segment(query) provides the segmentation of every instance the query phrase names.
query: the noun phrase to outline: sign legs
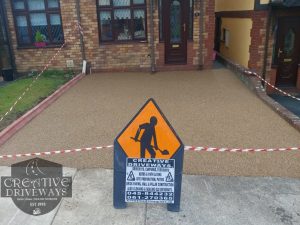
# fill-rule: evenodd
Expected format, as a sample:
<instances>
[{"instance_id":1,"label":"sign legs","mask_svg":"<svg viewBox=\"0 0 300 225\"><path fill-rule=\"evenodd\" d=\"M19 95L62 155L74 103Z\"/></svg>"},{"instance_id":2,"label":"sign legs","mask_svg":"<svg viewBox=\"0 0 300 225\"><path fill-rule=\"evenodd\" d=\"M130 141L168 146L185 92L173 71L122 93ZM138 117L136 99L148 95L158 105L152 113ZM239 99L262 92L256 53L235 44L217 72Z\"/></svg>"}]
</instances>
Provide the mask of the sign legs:
<instances>
[{"instance_id":1,"label":"sign legs","mask_svg":"<svg viewBox=\"0 0 300 225\"><path fill-rule=\"evenodd\" d=\"M174 204L167 204L167 207L168 211L175 212L179 212L180 210L180 206L181 192L181 188L182 174L178 175L175 175L175 183L174 200Z\"/></svg>"},{"instance_id":2,"label":"sign legs","mask_svg":"<svg viewBox=\"0 0 300 225\"><path fill-rule=\"evenodd\" d=\"M172 158L173 159L175 159L175 179L174 198L174 204L168 204L167 207L168 211L174 212L178 212L180 211L181 193L182 178L183 170L183 164L184 152L184 148L182 145L180 148Z\"/></svg>"},{"instance_id":3,"label":"sign legs","mask_svg":"<svg viewBox=\"0 0 300 225\"><path fill-rule=\"evenodd\" d=\"M125 201L125 194L126 174L126 156L124 152L121 148L117 141L115 141L114 144L114 169L113 190L113 202L114 208L119 209L123 209L127 207L127 205Z\"/></svg>"}]
</instances>

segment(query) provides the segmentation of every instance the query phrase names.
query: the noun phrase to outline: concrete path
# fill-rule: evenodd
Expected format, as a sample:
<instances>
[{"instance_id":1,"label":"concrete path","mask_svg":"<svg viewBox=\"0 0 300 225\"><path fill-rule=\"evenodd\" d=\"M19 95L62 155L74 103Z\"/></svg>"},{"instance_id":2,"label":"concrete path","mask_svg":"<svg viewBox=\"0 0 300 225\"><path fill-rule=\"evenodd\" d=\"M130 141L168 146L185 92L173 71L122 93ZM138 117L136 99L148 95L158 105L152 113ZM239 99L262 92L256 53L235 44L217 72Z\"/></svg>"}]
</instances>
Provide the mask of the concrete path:
<instances>
[{"instance_id":1,"label":"concrete path","mask_svg":"<svg viewBox=\"0 0 300 225\"><path fill-rule=\"evenodd\" d=\"M177 213L168 212L165 205L143 204L129 204L127 208L123 210L115 210L112 206L112 179L113 173L111 170L99 169L87 169L77 171L73 183L73 194L72 198L64 198L60 206L50 213L44 216L36 217L27 215L17 209L14 205L11 199L0 198L0 224L13 224L36 225L40 224L49 225L87 224L94 225L102 224L109 225L163 225L167 224L178 225L257 225L295 225L300 224L300 179L267 178L269 177L260 178L226 177L195 176L185 175L183 179L181 212ZM9 170L1 168L1 175L10 175ZM74 174L74 170L66 169L70 172Z\"/></svg>"},{"instance_id":2,"label":"concrete path","mask_svg":"<svg viewBox=\"0 0 300 225\"><path fill-rule=\"evenodd\" d=\"M181 138L184 144L198 146L256 148L300 146L300 133L282 119L251 92L242 83L233 73L226 69L212 70L184 72L168 72L151 75L147 73L108 73L94 74L86 77L71 89L0 148L0 154L32 152L95 146L112 144L114 139L150 96L154 98ZM190 174L249 176L273 176L300 177L300 152L280 152L276 153L245 153L241 154L229 153L186 153L185 157L184 172ZM103 150L103 151L52 156L45 159L57 162L69 167L80 168L93 168L97 167L112 168L112 150ZM10 165L14 160L0 161L0 165Z\"/></svg>"}]
</instances>

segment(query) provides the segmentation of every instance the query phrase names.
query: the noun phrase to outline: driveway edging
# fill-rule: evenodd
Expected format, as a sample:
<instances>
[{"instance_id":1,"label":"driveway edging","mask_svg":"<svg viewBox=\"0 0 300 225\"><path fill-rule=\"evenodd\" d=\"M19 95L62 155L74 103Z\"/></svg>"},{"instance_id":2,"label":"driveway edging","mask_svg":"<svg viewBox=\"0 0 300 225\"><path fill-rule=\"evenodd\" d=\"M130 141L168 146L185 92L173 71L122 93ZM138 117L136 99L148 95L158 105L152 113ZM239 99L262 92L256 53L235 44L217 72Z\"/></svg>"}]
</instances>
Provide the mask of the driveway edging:
<instances>
[{"instance_id":1,"label":"driveway edging","mask_svg":"<svg viewBox=\"0 0 300 225\"><path fill-rule=\"evenodd\" d=\"M283 106L277 102L267 95L265 90L261 83L261 81L256 77L252 75L246 75L244 71L246 68L236 64L223 56L219 54L218 55L218 56L228 68L232 70L245 85L252 91L267 105L280 116L297 130L300 132L300 118L291 112Z\"/></svg>"},{"instance_id":2,"label":"driveway edging","mask_svg":"<svg viewBox=\"0 0 300 225\"><path fill-rule=\"evenodd\" d=\"M1 146L16 133L32 120L34 118L40 114L42 112L54 102L63 94L72 87L79 81L84 77L84 74L79 74L63 85L53 93L33 108L20 117L7 127L3 130L0 133L0 146Z\"/></svg>"}]
</instances>

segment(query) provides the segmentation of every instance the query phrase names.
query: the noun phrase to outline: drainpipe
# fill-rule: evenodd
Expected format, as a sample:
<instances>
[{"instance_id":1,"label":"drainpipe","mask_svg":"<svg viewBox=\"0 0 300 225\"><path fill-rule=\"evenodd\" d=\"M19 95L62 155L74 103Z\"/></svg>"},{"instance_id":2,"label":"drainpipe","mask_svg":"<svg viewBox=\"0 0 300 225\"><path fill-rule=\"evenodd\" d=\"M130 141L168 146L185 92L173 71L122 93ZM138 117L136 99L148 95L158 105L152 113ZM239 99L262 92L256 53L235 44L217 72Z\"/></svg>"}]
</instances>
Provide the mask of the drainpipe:
<instances>
[{"instance_id":1,"label":"drainpipe","mask_svg":"<svg viewBox=\"0 0 300 225\"><path fill-rule=\"evenodd\" d=\"M204 28L205 24L204 19L204 1L206 0L199 0L200 8L200 14L199 31L199 57L198 61L199 69L202 69L204 64L203 51L204 33Z\"/></svg>"},{"instance_id":2,"label":"drainpipe","mask_svg":"<svg viewBox=\"0 0 300 225\"><path fill-rule=\"evenodd\" d=\"M80 47L81 49L82 61L85 60L86 60L85 48L84 43L83 36L80 31ZM80 7L80 0L76 0L76 4L77 20L80 25L81 24Z\"/></svg>"},{"instance_id":3,"label":"drainpipe","mask_svg":"<svg viewBox=\"0 0 300 225\"><path fill-rule=\"evenodd\" d=\"M2 15L4 28L4 32L6 36L6 43L8 46L8 52L10 60L10 64L15 74L16 71L16 67L15 60L11 44L11 38L8 27L8 23L6 11L6 5L4 0L0 0L0 15Z\"/></svg>"},{"instance_id":4,"label":"drainpipe","mask_svg":"<svg viewBox=\"0 0 300 225\"><path fill-rule=\"evenodd\" d=\"M155 57L155 51L154 34L154 14L153 16L154 10L154 4L153 0L150 0L150 38L151 58L151 73L155 73L156 72Z\"/></svg>"},{"instance_id":5,"label":"drainpipe","mask_svg":"<svg viewBox=\"0 0 300 225\"><path fill-rule=\"evenodd\" d=\"M262 76L265 80L266 76L267 66L268 59L268 55L270 35L270 30L272 15L272 10L270 6L269 6L267 22L266 27L266 34L265 45L264 54L263 67ZM263 81L263 85L265 86L265 84Z\"/></svg>"}]
</instances>

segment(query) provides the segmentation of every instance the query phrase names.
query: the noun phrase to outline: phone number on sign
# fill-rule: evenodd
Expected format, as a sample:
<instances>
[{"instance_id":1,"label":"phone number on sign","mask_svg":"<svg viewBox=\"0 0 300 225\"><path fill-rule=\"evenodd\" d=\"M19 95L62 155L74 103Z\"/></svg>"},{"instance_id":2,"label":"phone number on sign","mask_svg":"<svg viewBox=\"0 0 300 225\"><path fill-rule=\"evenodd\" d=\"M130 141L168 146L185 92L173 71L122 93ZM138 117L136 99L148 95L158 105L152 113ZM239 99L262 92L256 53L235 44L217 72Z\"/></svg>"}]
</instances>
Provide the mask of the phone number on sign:
<instances>
[{"instance_id":1,"label":"phone number on sign","mask_svg":"<svg viewBox=\"0 0 300 225\"><path fill-rule=\"evenodd\" d=\"M165 201L173 201L173 192L135 192L127 191L126 194L126 199L129 200L146 200Z\"/></svg>"}]
</instances>

